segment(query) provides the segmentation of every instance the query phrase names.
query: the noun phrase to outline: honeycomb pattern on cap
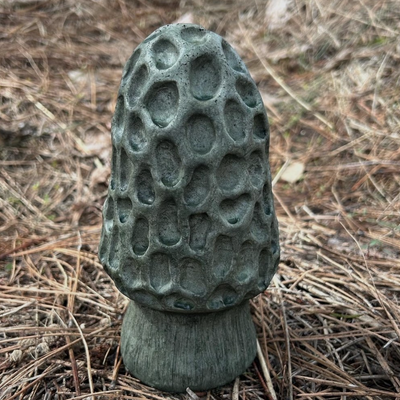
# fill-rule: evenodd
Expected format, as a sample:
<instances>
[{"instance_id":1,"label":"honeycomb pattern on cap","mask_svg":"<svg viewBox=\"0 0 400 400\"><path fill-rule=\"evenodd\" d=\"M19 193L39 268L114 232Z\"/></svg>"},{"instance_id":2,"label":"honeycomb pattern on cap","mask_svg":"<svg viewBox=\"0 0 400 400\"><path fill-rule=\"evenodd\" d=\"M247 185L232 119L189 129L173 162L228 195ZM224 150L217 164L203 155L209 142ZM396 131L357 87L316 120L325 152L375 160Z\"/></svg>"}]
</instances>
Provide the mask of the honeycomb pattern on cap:
<instances>
[{"instance_id":1,"label":"honeycomb pattern on cap","mask_svg":"<svg viewBox=\"0 0 400 400\"><path fill-rule=\"evenodd\" d=\"M236 305L266 289L277 268L279 260L278 226L274 209L268 158L269 140L269 126L261 97L244 63L231 46L218 35L196 25L176 24L162 27L149 36L133 53L124 69L112 125L112 173L108 195L103 212L103 226L98 256L121 292L130 298L154 309L182 312L209 312Z\"/></svg>"}]
</instances>

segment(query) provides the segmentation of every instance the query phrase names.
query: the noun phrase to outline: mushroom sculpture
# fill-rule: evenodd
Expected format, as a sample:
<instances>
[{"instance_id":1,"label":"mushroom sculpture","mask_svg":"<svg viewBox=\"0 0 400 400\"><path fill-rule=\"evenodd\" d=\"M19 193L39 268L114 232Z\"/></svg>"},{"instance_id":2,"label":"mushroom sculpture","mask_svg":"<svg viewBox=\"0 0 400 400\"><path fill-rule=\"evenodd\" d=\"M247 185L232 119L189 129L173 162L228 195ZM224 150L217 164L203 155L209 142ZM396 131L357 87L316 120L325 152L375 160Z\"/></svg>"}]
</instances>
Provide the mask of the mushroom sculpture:
<instances>
[{"instance_id":1,"label":"mushroom sculpture","mask_svg":"<svg viewBox=\"0 0 400 400\"><path fill-rule=\"evenodd\" d=\"M145 383L166 391L205 390L227 383L246 370L256 355L256 335L249 308L248 300L266 289L278 267L279 259L278 225L274 210L269 163L269 126L262 99L244 63L232 47L218 35L193 24L175 24L162 27L154 32L137 47L124 68L112 125L112 172L108 194L103 211L103 225L98 257L120 291L131 299L122 327L121 350L125 366L135 376Z\"/></svg>"}]
</instances>

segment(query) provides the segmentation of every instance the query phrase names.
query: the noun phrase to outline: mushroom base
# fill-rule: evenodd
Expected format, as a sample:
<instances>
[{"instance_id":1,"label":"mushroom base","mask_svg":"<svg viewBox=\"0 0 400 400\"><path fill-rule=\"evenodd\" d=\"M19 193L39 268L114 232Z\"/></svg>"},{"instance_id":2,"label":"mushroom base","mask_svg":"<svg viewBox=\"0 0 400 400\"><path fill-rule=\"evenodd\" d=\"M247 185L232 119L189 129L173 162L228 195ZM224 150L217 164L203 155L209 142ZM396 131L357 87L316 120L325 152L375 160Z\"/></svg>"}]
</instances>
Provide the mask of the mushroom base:
<instances>
[{"instance_id":1,"label":"mushroom base","mask_svg":"<svg viewBox=\"0 0 400 400\"><path fill-rule=\"evenodd\" d=\"M188 387L195 391L204 391L230 382L246 370L256 356L256 334L254 325L252 321L248 301L227 310L205 314L183 314L157 311L143 306L131 300L123 322L121 337L121 349L124 365L130 373L146 384L164 391L175 392L185 392Z\"/></svg>"}]
</instances>

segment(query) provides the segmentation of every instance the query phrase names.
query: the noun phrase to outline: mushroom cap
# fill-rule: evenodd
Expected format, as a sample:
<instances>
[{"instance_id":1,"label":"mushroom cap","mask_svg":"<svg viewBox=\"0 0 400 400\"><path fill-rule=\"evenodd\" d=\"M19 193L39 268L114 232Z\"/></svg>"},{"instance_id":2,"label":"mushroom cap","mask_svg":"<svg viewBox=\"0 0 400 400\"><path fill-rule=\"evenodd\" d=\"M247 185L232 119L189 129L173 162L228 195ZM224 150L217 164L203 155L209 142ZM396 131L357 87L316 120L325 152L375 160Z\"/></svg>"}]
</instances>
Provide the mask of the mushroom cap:
<instances>
[{"instance_id":1,"label":"mushroom cap","mask_svg":"<svg viewBox=\"0 0 400 400\"><path fill-rule=\"evenodd\" d=\"M207 312L220 310L237 305L265 290L276 271L279 261L279 231L273 201L269 163L269 127L266 112L259 92L244 63L232 47L218 35L194 24L171 24L156 30L138 46L125 65L112 124L112 172L108 194L103 211L103 223L99 253L100 260L120 291L131 299L154 309L178 312Z\"/></svg>"}]
</instances>

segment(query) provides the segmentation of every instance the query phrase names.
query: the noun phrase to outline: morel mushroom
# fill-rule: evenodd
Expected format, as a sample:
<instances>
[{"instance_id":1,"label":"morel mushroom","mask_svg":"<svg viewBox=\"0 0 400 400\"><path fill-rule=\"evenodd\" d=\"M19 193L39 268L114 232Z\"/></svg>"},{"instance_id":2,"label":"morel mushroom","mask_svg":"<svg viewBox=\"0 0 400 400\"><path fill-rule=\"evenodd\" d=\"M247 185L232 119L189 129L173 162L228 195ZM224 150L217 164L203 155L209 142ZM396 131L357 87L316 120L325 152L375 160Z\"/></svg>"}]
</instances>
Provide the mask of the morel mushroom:
<instances>
[{"instance_id":1,"label":"morel mushroom","mask_svg":"<svg viewBox=\"0 0 400 400\"><path fill-rule=\"evenodd\" d=\"M103 226L98 256L120 291L132 300L123 321L121 349L125 366L132 374L148 384L167 391L206 390L229 382L246 369L256 355L256 336L249 309L248 300L266 289L278 267L279 259L278 225L274 210L269 163L269 126L261 96L243 61L228 43L218 35L193 24L172 24L158 29L140 44L128 61L124 69L112 125L112 173L108 195L103 212Z\"/></svg>"}]
</instances>

